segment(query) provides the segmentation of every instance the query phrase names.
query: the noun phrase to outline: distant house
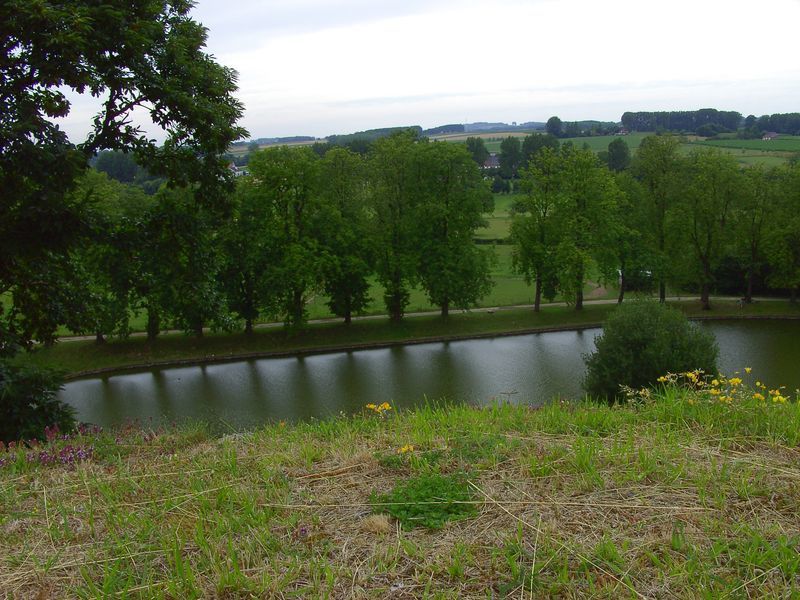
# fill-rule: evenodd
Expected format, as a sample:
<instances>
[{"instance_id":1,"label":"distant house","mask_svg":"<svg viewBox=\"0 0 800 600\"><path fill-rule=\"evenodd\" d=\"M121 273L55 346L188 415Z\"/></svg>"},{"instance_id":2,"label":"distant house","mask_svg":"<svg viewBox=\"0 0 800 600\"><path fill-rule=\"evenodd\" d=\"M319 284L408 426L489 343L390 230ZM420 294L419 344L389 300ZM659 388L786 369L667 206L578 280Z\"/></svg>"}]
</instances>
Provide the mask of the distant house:
<instances>
[{"instance_id":1,"label":"distant house","mask_svg":"<svg viewBox=\"0 0 800 600\"><path fill-rule=\"evenodd\" d=\"M247 169L238 167L235 163L231 162L228 166L229 170L233 173L234 177L240 177L248 174Z\"/></svg>"},{"instance_id":2,"label":"distant house","mask_svg":"<svg viewBox=\"0 0 800 600\"><path fill-rule=\"evenodd\" d=\"M483 169L488 169L499 168L500 164L498 155L495 153L490 153L489 157L486 160L483 165Z\"/></svg>"},{"instance_id":3,"label":"distant house","mask_svg":"<svg viewBox=\"0 0 800 600\"><path fill-rule=\"evenodd\" d=\"M762 140L771 140L775 139L779 137L779 134L776 132L765 132L762 137Z\"/></svg>"},{"instance_id":4,"label":"distant house","mask_svg":"<svg viewBox=\"0 0 800 600\"><path fill-rule=\"evenodd\" d=\"M622 127L617 131L616 135L620 136L624 136L629 135L629 130L626 128Z\"/></svg>"}]
</instances>

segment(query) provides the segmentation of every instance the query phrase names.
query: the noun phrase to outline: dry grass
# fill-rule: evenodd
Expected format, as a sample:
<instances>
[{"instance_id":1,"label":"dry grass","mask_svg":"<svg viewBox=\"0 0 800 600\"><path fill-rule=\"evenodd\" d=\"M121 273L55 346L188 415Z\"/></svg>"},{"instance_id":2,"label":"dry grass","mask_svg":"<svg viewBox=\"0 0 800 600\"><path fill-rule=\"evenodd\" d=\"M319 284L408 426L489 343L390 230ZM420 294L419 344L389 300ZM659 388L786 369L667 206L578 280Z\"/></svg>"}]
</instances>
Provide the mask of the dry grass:
<instances>
[{"instance_id":1,"label":"dry grass","mask_svg":"<svg viewBox=\"0 0 800 600\"><path fill-rule=\"evenodd\" d=\"M771 407L761 418L754 407L686 406L680 394L664 399L662 407L619 408L554 405L535 411L520 407L425 409L384 419L374 415L294 427L275 426L249 434L202 441L181 431L164 433L148 444L114 446L76 469L24 466L0 469L0 595L13 598L108 597L328 597L332 598L641 597L775 597L799 593L798 536L800 529L800 454L791 431L800 420L796 404ZM374 497L425 473L465 473L478 514L436 530L403 528L374 505ZM750 411L758 423L723 418L737 410ZM446 498L418 498L433 506ZM397 450L409 444L415 449L401 454Z\"/></svg>"}]
</instances>

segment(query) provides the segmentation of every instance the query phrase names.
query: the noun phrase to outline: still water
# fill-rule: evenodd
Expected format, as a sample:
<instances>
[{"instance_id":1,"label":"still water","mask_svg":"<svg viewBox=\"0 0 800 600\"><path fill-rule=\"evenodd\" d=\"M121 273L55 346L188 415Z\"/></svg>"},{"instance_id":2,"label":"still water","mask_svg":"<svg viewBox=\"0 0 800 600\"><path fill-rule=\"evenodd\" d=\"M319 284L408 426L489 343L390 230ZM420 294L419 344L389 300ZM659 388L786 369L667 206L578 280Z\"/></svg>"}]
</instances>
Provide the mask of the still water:
<instances>
[{"instance_id":1,"label":"still water","mask_svg":"<svg viewBox=\"0 0 800 600\"><path fill-rule=\"evenodd\" d=\"M220 430L241 429L276 420L305 420L358 411L367 403L389 402L397 408L410 407L428 400L446 399L483 405L496 399L535 405L558 396L570 398L580 397L584 368L582 355L593 351L598 328L582 331L558 332L332 353L293 358L259 359L202 366L154 369L150 371L72 381L62 390L60 398L74 407L80 420L110 427L135 419L148 426L188 420L204 420ZM754 376L771 385L786 385L790 391L800 386L800 321L727 321L700 324L715 334L720 346L720 369L726 374L750 365Z\"/></svg>"}]
</instances>

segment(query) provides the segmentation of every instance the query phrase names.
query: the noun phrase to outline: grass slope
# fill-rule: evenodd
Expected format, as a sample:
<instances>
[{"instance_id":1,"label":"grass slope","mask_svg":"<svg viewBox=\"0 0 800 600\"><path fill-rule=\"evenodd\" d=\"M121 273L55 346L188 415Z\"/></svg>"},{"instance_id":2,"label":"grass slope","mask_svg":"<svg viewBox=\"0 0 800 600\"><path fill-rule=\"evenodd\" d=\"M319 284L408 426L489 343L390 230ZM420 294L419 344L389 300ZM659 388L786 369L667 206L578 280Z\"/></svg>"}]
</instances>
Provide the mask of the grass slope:
<instances>
[{"instance_id":1,"label":"grass slope","mask_svg":"<svg viewBox=\"0 0 800 600\"><path fill-rule=\"evenodd\" d=\"M427 408L395 415L378 407L354 418L287 427L280 424L232 437L208 440L201 428L149 433L130 429L54 442L53 452L67 444L91 450L91 459L65 466L41 466L37 451L4 454L7 465L0 467L0 595L16 598L82 597L171 598L220 597L322 598L655 597L763 598L796 597L800 590L800 495L798 459L800 404L760 402L745 394L728 404L707 393L668 387L641 404L620 407L554 403L534 411L522 406Z\"/></svg>"}]
</instances>

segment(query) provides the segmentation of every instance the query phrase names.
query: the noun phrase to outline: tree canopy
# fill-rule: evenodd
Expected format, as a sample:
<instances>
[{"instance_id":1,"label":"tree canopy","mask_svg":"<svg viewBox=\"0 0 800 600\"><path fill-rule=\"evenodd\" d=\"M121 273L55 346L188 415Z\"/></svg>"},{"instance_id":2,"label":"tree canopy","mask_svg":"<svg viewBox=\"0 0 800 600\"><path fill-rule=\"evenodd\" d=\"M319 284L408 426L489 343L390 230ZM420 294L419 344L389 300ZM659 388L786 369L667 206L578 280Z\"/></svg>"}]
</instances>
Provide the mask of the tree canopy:
<instances>
[{"instance_id":1,"label":"tree canopy","mask_svg":"<svg viewBox=\"0 0 800 600\"><path fill-rule=\"evenodd\" d=\"M0 4L0 96L3 106L0 116L0 185L4 198L0 208L0 292L11 292L12 298L31 281L32 265L41 273L56 255L63 255L81 231L85 221L80 202L67 197L91 156L101 149L133 150L139 164L153 174L166 177L173 185L195 184L199 201L217 203L230 176L221 155L231 142L247 133L235 124L242 113L242 104L232 96L236 88L236 75L204 51L207 30L188 16L193 3L187 0L115 0L101 3L85 0L64 3L11 0ZM85 139L71 140L54 120L68 116L72 107L66 91L97 97L100 108ZM159 145L132 117L136 108L149 115L152 123L163 131L165 141ZM5 329L14 330L13 323L6 317Z\"/></svg>"}]
</instances>

